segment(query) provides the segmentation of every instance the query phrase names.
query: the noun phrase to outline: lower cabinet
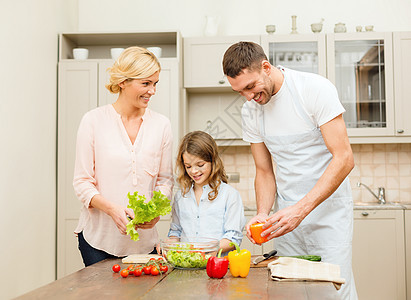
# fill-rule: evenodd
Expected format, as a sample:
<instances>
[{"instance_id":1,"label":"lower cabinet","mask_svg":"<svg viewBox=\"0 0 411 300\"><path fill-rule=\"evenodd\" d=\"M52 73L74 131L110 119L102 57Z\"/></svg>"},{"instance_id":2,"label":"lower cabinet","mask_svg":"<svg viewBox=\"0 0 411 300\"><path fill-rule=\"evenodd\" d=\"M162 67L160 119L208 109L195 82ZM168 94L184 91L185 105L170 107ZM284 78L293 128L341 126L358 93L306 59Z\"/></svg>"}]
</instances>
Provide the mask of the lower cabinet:
<instances>
[{"instance_id":1,"label":"lower cabinet","mask_svg":"<svg viewBox=\"0 0 411 300\"><path fill-rule=\"evenodd\" d=\"M404 225L404 210L364 210L354 210L353 258L352 262L355 281L359 300L367 300L406 299L405 264Z\"/></svg>"},{"instance_id":2,"label":"lower cabinet","mask_svg":"<svg viewBox=\"0 0 411 300\"><path fill-rule=\"evenodd\" d=\"M411 209L408 209L404 211L405 217L405 243L406 265L406 272L407 300L411 300Z\"/></svg>"}]
</instances>

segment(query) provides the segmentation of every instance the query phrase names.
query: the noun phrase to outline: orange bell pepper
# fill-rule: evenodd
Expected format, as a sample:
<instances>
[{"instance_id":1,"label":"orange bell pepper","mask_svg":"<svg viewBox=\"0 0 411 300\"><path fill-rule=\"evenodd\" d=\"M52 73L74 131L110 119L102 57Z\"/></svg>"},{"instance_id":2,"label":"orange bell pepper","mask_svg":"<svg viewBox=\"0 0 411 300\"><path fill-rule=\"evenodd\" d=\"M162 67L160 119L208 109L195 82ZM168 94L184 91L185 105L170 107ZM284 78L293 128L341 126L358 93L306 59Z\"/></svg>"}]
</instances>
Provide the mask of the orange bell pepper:
<instances>
[{"instance_id":1,"label":"orange bell pepper","mask_svg":"<svg viewBox=\"0 0 411 300\"><path fill-rule=\"evenodd\" d=\"M250 226L251 235L254 240L257 244L261 244L267 242L267 236L261 236L261 233L264 231L262 227L265 224L263 223L255 223Z\"/></svg>"}]
</instances>

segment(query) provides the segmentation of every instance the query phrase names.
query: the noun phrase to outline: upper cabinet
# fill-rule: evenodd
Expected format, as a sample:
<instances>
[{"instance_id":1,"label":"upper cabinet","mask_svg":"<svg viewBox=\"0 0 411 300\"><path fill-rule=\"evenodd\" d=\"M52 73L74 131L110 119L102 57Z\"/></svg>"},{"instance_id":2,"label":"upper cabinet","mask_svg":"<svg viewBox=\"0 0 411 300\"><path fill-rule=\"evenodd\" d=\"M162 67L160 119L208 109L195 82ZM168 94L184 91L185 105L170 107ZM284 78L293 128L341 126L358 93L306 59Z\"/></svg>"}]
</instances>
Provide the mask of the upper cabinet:
<instances>
[{"instance_id":1,"label":"upper cabinet","mask_svg":"<svg viewBox=\"0 0 411 300\"><path fill-rule=\"evenodd\" d=\"M359 136L363 137L376 136L394 136L394 101L393 84L392 33L380 33L370 32L368 33L340 33L327 35L327 71L328 77L336 86L340 100L346 110L344 117L349 137Z\"/></svg>"},{"instance_id":2,"label":"upper cabinet","mask_svg":"<svg viewBox=\"0 0 411 300\"><path fill-rule=\"evenodd\" d=\"M261 45L264 49L269 59L270 63L274 66L280 65L287 68L307 72L319 74L326 77L326 43L325 34L305 34L301 35L297 34L291 35L265 35L261 37Z\"/></svg>"},{"instance_id":3,"label":"upper cabinet","mask_svg":"<svg viewBox=\"0 0 411 300\"><path fill-rule=\"evenodd\" d=\"M394 32L393 36L394 54L394 82L395 104L395 134L398 136L411 136L411 119L409 115L411 111L411 36L411 32Z\"/></svg>"},{"instance_id":4,"label":"upper cabinet","mask_svg":"<svg viewBox=\"0 0 411 300\"><path fill-rule=\"evenodd\" d=\"M230 87L229 83L223 74L222 65L223 56L226 50L233 44L239 41L250 41L260 43L260 36L233 36L225 37L206 37L184 38L184 88L203 88Z\"/></svg>"}]
</instances>

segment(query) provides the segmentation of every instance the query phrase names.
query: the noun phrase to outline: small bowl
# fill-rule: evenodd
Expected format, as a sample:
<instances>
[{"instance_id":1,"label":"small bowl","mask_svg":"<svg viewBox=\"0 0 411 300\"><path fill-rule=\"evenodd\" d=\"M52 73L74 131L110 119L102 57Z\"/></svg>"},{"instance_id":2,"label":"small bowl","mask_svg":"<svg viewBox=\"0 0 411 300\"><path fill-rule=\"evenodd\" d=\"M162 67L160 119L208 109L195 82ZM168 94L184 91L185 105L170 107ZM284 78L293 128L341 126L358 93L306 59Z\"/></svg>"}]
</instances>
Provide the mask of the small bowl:
<instances>
[{"instance_id":1,"label":"small bowl","mask_svg":"<svg viewBox=\"0 0 411 300\"><path fill-rule=\"evenodd\" d=\"M113 60L117 60L118 58L124 50L124 48L111 48L110 51L111 56Z\"/></svg>"},{"instance_id":2,"label":"small bowl","mask_svg":"<svg viewBox=\"0 0 411 300\"><path fill-rule=\"evenodd\" d=\"M219 242L217 239L205 238L191 238L187 237L184 241L177 242L173 241L160 241L161 253L162 255L169 264L175 268L191 270L206 268L208 258L216 255L219 248Z\"/></svg>"},{"instance_id":3,"label":"small bowl","mask_svg":"<svg viewBox=\"0 0 411 300\"><path fill-rule=\"evenodd\" d=\"M322 23L315 23L311 24L311 29L313 33L317 33L321 32L323 25Z\"/></svg>"},{"instance_id":4,"label":"small bowl","mask_svg":"<svg viewBox=\"0 0 411 300\"><path fill-rule=\"evenodd\" d=\"M274 25L266 25L266 32L269 34L273 34L276 30L276 26Z\"/></svg>"},{"instance_id":5,"label":"small bowl","mask_svg":"<svg viewBox=\"0 0 411 300\"><path fill-rule=\"evenodd\" d=\"M158 58L160 58L162 55L162 48L160 47L148 47L147 50L151 52Z\"/></svg>"},{"instance_id":6,"label":"small bowl","mask_svg":"<svg viewBox=\"0 0 411 300\"><path fill-rule=\"evenodd\" d=\"M79 60L86 60L88 58L89 50L85 48L74 48L73 51L73 55L74 59Z\"/></svg>"},{"instance_id":7,"label":"small bowl","mask_svg":"<svg viewBox=\"0 0 411 300\"><path fill-rule=\"evenodd\" d=\"M372 32L374 28L374 26L372 25L369 25L365 26L365 31L370 32Z\"/></svg>"}]
</instances>

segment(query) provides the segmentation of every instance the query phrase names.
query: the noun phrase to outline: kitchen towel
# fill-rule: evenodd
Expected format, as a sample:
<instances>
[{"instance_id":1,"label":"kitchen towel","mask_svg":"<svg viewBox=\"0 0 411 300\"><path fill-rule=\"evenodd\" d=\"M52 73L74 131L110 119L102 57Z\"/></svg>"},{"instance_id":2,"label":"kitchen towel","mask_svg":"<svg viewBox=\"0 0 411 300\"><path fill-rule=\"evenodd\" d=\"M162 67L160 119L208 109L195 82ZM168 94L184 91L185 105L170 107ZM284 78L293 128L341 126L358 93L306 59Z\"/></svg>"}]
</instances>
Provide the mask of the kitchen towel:
<instances>
[{"instance_id":1,"label":"kitchen towel","mask_svg":"<svg viewBox=\"0 0 411 300\"><path fill-rule=\"evenodd\" d=\"M333 283L338 291L342 285L346 280L340 277L340 266L333 264L321 262L314 262L306 260L288 257L279 257L279 258L269 263L267 267L271 270L271 278L276 281L328 281Z\"/></svg>"}]
</instances>

